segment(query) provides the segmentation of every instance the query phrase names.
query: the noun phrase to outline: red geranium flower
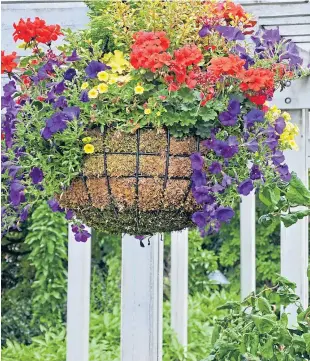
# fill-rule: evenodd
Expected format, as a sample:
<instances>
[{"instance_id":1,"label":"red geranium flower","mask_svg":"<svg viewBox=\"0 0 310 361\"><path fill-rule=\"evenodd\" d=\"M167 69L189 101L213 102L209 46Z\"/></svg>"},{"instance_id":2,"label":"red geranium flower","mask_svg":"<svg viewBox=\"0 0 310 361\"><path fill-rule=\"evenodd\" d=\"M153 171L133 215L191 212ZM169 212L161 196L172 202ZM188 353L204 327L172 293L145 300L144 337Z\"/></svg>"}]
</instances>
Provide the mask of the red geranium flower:
<instances>
[{"instance_id":1,"label":"red geranium flower","mask_svg":"<svg viewBox=\"0 0 310 361\"><path fill-rule=\"evenodd\" d=\"M252 102L257 105L262 105L266 102L267 98L267 95L246 95L247 98Z\"/></svg>"},{"instance_id":2,"label":"red geranium flower","mask_svg":"<svg viewBox=\"0 0 310 361\"><path fill-rule=\"evenodd\" d=\"M274 88L274 74L271 70L267 69L257 68L255 69L251 69L245 70L241 73L239 77L242 82L240 86L241 91L246 91L251 90L257 92L263 90L270 90Z\"/></svg>"},{"instance_id":3,"label":"red geranium flower","mask_svg":"<svg viewBox=\"0 0 310 361\"><path fill-rule=\"evenodd\" d=\"M216 77L220 77L222 75L226 75L235 76L239 74L243 69L244 71L243 65L245 64L245 60L241 59L239 56L230 54L229 55L228 57L224 57L212 58L211 60L211 64L207 69L213 73Z\"/></svg>"},{"instance_id":4,"label":"red geranium flower","mask_svg":"<svg viewBox=\"0 0 310 361\"><path fill-rule=\"evenodd\" d=\"M29 17L26 21L24 19L20 19L19 23L17 24L14 23L13 26L15 30L13 34L14 41L21 40L27 43L34 41L38 43L49 43L58 39L58 36L62 35L60 25L46 25L46 22L38 17L36 17L34 21L31 21Z\"/></svg>"},{"instance_id":5,"label":"red geranium flower","mask_svg":"<svg viewBox=\"0 0 310 361\"><path fill-rule=\"evenodd\" d=\"M4 51L1 51L1 74L5 73L4 72L10 73L14 70L13 69L17 67L17 63L15 62L14 61L16 57L16 52L12 52L11 54L5 55Z\"/></svg>"}]
</instances>

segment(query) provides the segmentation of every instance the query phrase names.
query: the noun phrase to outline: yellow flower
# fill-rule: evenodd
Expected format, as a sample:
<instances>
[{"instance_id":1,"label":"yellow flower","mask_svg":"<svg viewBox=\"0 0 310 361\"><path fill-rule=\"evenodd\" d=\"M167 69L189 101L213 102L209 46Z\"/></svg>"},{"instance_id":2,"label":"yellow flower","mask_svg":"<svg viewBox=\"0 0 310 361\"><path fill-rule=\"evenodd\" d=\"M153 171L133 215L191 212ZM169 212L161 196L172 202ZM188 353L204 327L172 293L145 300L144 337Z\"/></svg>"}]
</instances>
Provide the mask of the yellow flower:
<instances>
[{"instance_id":1,"label":"yellow flower","mask_svg":"<svg viewBox=\"0 0 310 361\"><path fill-rule=\"evenodd\" d=\"M159 110L156 114L157 117L158 115L158 118L161 114L161 112Z\"/></svg>"},{"instance_id":2,"label":"yellow flower","mask_svg":"<svg viewBox=\"0 0 310 361\"><path fill-rule=\"evenodd\" d=\"M282 114L282 118L283 117L285 121L290 121L291 119L291 117L289 113L287 112L283 112Z\"/></svg>"},{"instance_id":3,"label":"yellow flower","mask_svg":"<svg viewBox=\"0 0 310 361\"><path fill-rule=\"evenodd\" d=\"M88 97L92 99L94 99L98 97L98 93L97 89L94 88L92 89L88 92Z\"/></svg>"},{"instance_id":4,"label":"yellow flower","mask_svg":"<svg viewBox=\"0 0 310 361\"><path fill-rule=\"evenodd\" d=\"M135 94L143 94L144 90L144 87L140 85L138 85L133 89L135 90Z\"/></svg>"},{"instance_id":5,"label":"yellow flower","mask_svg":"<svg viewBox=\"0 0 310 361\"><path fill-rule=\"evenodd\" d=\"M87 144L84 146L84 150L86 154L90 154L94 153L94 146L91 144Z\"/></svg>"},{"instance_id":6,"label":"yellow flower","mask_svg":"<svg viewBox=\"0 0 310 361\"><path fill-rule=\"evenodd\" d=\"M130 64L124 57L124 53L120 51L115 49L114 54L110 53L104 55L103 60L107 65L111 67L113 73L118 73L120 74L130 66Z\"/></svg>"},{"instance_id":7,"label":"yellow flower","mask_svg":"<svg viewBox=\"0 0 310 361\"><path fill-rule=\"evenodd\" d=\"M296 150L298 150L298 146L294 138L299 133L299 129L298 126L288 121L287 120L286 126L283 132L280 136L280 142L286 149L288 148Z\"/></svg>"},{"instance_id":8,"label":"yellow flower","mask_svg":"<svg viewBox=\"0 0 310 361\"><path fill-rule=\"evenodd\" d=\"M100 71L97 75L97 76L100 81L102 81L106 82L108 80L109 76L109 74L108 73L104 71Z\"/></svg>"},{"instance_id":9,"label":"yellow flower","mask_svg":"<svg viewBox=\"0 0 310 361\"><path fill-rule=\"evenodd\" d=\"M144 111L144 114L148 115L152 113L150 112L152 112L150 108L146 108Z\"/></svg>"},{"instance_id":10,"label":"yellow flower","mask_svg":"<svg viewBox=\"0 0 310 361\"><path fill-rule=\"evenodd\" d=\"M97 88L99 92L100 93L104 93L108 92L108 85L104 83L100 83L102 84L99 84Z\"/></svg>"},{"instance_id":11,"label":"yellow flower","mask_svg":"<svg viewBox=\"0 0 310 361\"><path fill-rule=\"evenodd\" d=\"M131 74L126 74L128 75L123 75L118 77L117 80L119 83L126 83L128 82L133 78L129 75Z\"/></svg>"},{"instance_id":12,"label":"yellow flower","mask_svg":"<svg viewBox=\"0 0 310 361\"><path fill-rule=\"evenodd\" d=\"M110 74L108 84L114 84L116 83L118 79L118 75L116 74Z\"/></svg>"},{"instance_id":13,"label":"yellow flower","mask_svg":"<svg viewBox=\"0 0 310 361\"><path fill-rule=\"evenodd\" d=\"M81 89L84 90L88 88L89 87L89 83L87 82L83 82L81 86Z\"/></svg>"},{"instance_id":14,"label":"yellow flower","mask_svg":"<svg viewBox=\"0 0 310 361\"><path fill-rule=\"evenodd\" d=\"M91 142L92 138L90 137L85 137L81 140L85 143L87 143Z\"/></svg>"}]
</instances>

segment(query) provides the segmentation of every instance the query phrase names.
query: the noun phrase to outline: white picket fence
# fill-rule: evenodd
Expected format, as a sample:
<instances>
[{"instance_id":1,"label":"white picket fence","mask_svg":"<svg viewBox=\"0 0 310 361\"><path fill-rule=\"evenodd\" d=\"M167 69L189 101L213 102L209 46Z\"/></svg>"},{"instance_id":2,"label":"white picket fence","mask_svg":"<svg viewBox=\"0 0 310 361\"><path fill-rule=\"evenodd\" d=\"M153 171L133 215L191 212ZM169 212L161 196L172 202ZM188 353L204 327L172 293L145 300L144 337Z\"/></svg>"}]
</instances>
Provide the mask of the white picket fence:
<instances>
[{"instance_id":1,"label":"white picket fence","mask_svg":"<svg viewBox=\"0 0 310 361\"><path fill-rule=\"evenodd\" d=\"M121 357L122 361L162 361L163 248L165 243L161 235L153 235L149 246L141 248L138 241L131 236L124 235L122 239L122 276ZM91 264L91 240L84 244L76 243L69 227L69 251L67 317L67 361L88 361L89 333L89 315ZM85 27L88 22L86 6L83 2L75 0L2 0L2 48L9 52L16 50L12 37L12 23L17 22L20 18L40 16L50 23L58 23L62 26L76 29ZM259 17L259 25L267 28L274 25L278 25L282 34L294 40L300 46L306 65L310 59L310 41L309 24L310 3L306 0L241 0L246 9ZM310 80L305 79L294 83L283 92L276 95L274 102L278 107L291 113L294 122L299 125L301 132L298 140L299 152L288 151L285 156L290 169L296 171L305 184L308 184L308 168L310 168L310 135L309 130ZM188 248L188 231L172 232L171 249L171 325L178 336L180 343L186 346L187 340ZM307 307L308 297L308 281L307 277L308 255L308 219L306 218L287 229L281 226L281 274L297 284L297 293L301 298L303 305ZM241 296L243 297L255 290L256 279L255 272L255 226L256 222L255 211L255 198L253 194L242 199L240 227L241 279ZM290 324L294 324L296 310L291 308Z\"/></svg>"}]
</instances>

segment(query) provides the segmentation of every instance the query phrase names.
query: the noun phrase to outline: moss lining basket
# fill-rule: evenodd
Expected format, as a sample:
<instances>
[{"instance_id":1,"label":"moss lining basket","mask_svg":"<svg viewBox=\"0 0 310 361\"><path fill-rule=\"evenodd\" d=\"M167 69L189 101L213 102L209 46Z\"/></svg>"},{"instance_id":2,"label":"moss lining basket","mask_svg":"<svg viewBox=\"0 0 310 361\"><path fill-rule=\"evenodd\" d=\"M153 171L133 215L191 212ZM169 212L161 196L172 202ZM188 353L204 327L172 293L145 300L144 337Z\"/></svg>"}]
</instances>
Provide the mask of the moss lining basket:
<instances>
[{"instance_id":1,"label":"moss lining basket","mask_svg":"<svg viewBox=\"0 0 310 361\"><path fill-rule=\"evenodd\" d=\"M172 137L167 130L142 129L133 134L129 134L113 129L101 133L99 128L88 132L87 136L91 137L95 149L94 153L85 157L83 168L83 176L73 181L71 187L58 197L61 206L74 210L78 217L89 226L114 233L145 234L152 234L158 232L167 232L179 230L193 226L191 219L192 214L201 207L193 199L191 192L191 164L189 156L194 152L203 148L198 138L191 137L179 139Z\"/></svg>"}]
</instances>

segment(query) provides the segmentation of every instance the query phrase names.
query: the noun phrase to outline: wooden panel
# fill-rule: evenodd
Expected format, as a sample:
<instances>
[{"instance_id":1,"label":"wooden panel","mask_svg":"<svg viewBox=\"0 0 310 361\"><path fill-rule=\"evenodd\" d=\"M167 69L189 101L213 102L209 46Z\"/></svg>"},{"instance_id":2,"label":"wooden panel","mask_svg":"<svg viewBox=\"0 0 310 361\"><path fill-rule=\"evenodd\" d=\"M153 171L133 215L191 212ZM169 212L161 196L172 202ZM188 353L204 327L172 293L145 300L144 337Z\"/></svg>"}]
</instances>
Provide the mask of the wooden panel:
<instances>
[{"instance_id":1,"label":"wooden panel","mask_svg":"<svg viewBox=\"0 0 310 361\"><path fill-rule=\"evenodd\" d=\"M240 262L241 284L241 299L243 299L249 295L252 292L256 290L256 228L255 195L253 190L252 193L247 196L242 196L240 206Z\"/></svg>"},{"instance_id":2,"label":"wooden panel","mask_svg":"<svg viewBox=\"0 0 310 361\"><path fill-rule=\"evenodd\" d=\"M286 228L281 224L281 274L285 277L297 284L297 293L300 297L302 304L307 308L308 300L308 280L307 276L308 258L308 216L290 227ZM285 151L286 162L291 171L295 171L304 183L308 186L308 175L307 154L308 140L306 135L309 131L309 110L296 110L290 111L293 120L300 128L300 134L297 140L299 147L299 151ZM290 325L296 324L296 306L291 306L288 308Z\"/></svg>"},{"instance_id":3,"label":"wooden panel","mask_svg":"<svg viewBox=\"0 0 310 361\"><path fill-rule=\"evenodd\" d=\"M294 36L298 36L302 35L302 36L306 35L310 36L310 20L308 25L299 25L297 26L296 24L292 25L279 26L279 30L281 35L287 37ZM274 25L272 26L266 26L267 29L274 29Z\"/></svg>"},{"instance_id":4,"label":"wooden panel","mask_svg":"<svg viewBox=\"0 0 310 361\"><path fill-rule=\"evenodd\" d=\"M271 103L277 105L281 109L297 109L310 108L310 77L301 79L292 82L290 86L283 90L282 92L278 91L275 94L273 99Z\"/></svg>"},{"instance_id":5,"label":"wooden panel","mask_svg":"<svg viewBox=\"0 0 310 361\"><path fill-rule=\"evenodd\" d=\"M69 224L68 253L68 283L67 306L67 356L66 361L88 361L89 337L89 323L90 301L90 285L91 263L91 238L85 243L78 242L74 239L74 235ZM86 229L90 232L92 230Z\"/></svg>"},{"instance_id":6,"label":"wooden panel","mask_svg":"<svg viewBox=\"0 0 310 361\"><path fill-rule=\"evenodd\" d=\"M285 17L269 18L260 17L259 21L260 25L264 26L269 25L274 28L275 26L282 25L300 25L309 24L310 26L310 15L306 14L302 16Z\"/></svg>"},{"instance_id":7,"label":"wooden panel","mask_svg":"<svg viewBox=\"0 0 310 361\"><path fill-rule=\"evenodd\" d=\"M289 16L302 16L306 14L310 14L310 3L308 2L293 4L290 1L289 3L275 4L275 2L269 3L271 4L266 3L262 4L244 4L245 9L249 12L260 18L263 17L267 17L272 18Z\"/></svg>"},{"instance_id":8,"label":"wooden panel","mask_svg":"<svg viewBox=\"0 0 310 361\"><path fill-rule=\"evenodd\" d=\"M171 235L171 327L176 333L179 341L183 346L187 346L187 332L188 310L188 228L180 232L172 232Z\"/></svg>"},{"instance_id":9,"label":"wooden panel","mask_svg":"<svg viewBox=\"0 0 310 361\"><path fill-rule=\"evenodd\" d=\"M138 240L133 236L123 235L122 240L122 257L121 322L121 361L161 361L162 357L162 314L163 284L163 242L160 235L158 234L151 237L149 246L144 240L145 248L141 247Z\"/></svg>"}]
</instances>

